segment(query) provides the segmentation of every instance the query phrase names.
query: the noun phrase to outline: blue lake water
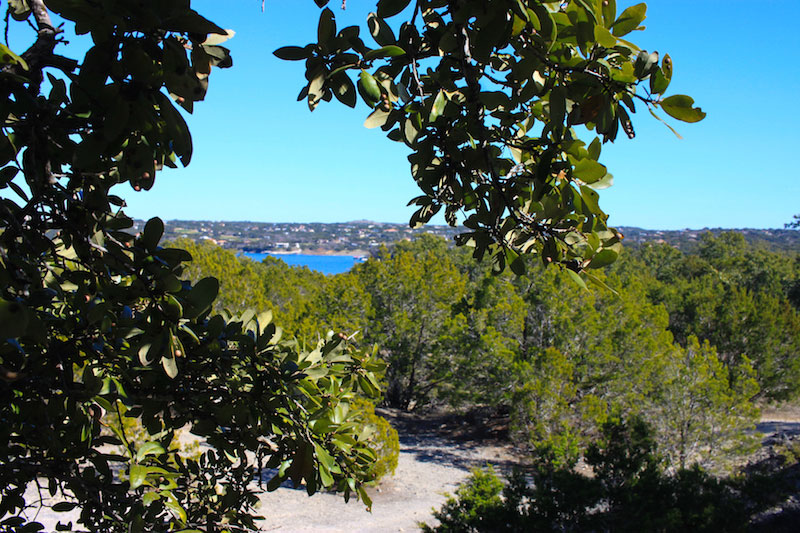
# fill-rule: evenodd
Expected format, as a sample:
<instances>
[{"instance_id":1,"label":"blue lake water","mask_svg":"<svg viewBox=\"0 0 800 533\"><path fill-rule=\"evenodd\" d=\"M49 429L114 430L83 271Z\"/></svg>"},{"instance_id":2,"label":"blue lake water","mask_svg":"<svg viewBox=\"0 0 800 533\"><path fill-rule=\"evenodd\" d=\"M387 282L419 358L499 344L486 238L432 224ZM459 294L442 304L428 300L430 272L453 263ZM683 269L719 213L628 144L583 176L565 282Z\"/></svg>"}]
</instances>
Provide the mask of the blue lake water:
<instances>
[{"instance_id":1,"label":"blue lake water","mask_svg":"<svg viewBox=\"0 0 800 533\"><path fill-rule=\"evenodd\" d=\"M243 255L260 263L266 256L272 256L282 260L291 266L305 266L312 270L318 271L324 274L336 274L345 272L351 269L357 261L356 257L347 255L318 255L296 254L273 254L263 253L243 252Z\"/></svg>"}]
</instances>

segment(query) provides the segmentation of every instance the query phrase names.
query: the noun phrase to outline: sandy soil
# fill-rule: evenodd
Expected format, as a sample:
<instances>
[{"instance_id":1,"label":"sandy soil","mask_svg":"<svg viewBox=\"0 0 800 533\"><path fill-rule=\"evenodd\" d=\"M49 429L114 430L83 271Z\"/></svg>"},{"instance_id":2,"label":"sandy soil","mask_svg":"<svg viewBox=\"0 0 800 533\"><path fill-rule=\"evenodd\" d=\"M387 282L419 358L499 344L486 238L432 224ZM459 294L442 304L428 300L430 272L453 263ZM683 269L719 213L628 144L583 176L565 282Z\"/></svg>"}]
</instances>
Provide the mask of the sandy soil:
<instances>
[{"instance_id":1,"label":"sandy soil","mask_svg":"<svg viewBox=\"0 0 800 533\"><path fill-rule=\"evenodd\" d=\"M267 531L318 532L390 532L417 531L419 522L435 523L431 512L446 500L445 494L453 491L469 474L470 469L491 464L499 471L507 472L522 460L508 444L498 439L492 428L458 421L452 417L432 415L424 418L404 413L386 411L382 412L399 431L401 447L397 470L394 477L369 490L374 509L369 514L361 502L352 500L346 505L340 495L319 494L309 499L304 490L282 487L273 493L264 495L259 512L267 518L260 527Z\"/></svg>"}]
</instances>

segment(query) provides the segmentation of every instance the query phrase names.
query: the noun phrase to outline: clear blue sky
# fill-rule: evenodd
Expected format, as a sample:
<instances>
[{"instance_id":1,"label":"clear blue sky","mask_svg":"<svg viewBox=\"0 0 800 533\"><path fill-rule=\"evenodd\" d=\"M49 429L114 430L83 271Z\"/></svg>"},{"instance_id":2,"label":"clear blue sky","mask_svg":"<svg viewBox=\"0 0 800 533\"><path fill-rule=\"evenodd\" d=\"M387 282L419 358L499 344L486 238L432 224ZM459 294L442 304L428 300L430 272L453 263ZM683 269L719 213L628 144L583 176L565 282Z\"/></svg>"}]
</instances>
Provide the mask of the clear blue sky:
<instances>
[{"instance_id":1,"label":"clear blue sky","mask_svg":"<svg viewBox=\"0 0 800 533\"><path fill-rule=\"evenodd\" d=\"M680 141L642 109L634 118L638 137L630 142L622 136L614 146L606 144L601 159L615 176L615 186L601 193L601 202L613 224L659 229L726 227L778 228L800 211L800 182L797 169L800 75L798 64L800 4L797 0L654 0L648 3L647 30L631 36L643 48L671 54L676 70L669 93L691 94L708 115L705 121L694 125L672 122L684 137ZM135 194L127 189L128 213L138 218L191 219L320 222L366 219L406 223L412 211L405 203L419 193L409 173L406 146L387 140L381 131L361 127L368 110L362 103L355 111L333 102L312 113L295 99L304 81L303 63L276 60L271 51L286 44L305 45L315 38L318 10L312 0L267 0L264 14L259 0L193 1L195 9L236 34L228 44L234 55L234 69L214 71L207 100L197 105L189 123L195 142L195 156L189 168L161 173L152 192ZM347 12L339 10L340 0L331 0L339 26L363 22L370 0L349 0ZM618 1L620 10L633 2Z\"/></svg>"}]
</instances>

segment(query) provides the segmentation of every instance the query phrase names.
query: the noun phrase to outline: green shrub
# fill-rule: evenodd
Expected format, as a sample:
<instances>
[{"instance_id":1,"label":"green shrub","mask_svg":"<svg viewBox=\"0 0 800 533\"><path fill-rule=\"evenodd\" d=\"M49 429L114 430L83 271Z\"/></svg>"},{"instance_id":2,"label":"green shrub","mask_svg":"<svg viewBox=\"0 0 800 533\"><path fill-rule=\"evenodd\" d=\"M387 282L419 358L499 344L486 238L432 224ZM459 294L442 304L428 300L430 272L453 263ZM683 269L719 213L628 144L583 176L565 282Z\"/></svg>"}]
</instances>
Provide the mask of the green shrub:
<instances>
[{"instance_id":1,"label":"green shrub","mask_svg":"<svg viewBox=\"0 0 800 533\"><path fill-rule=\"evenodd\" d=\"M496 531L505 530L507 525L504 519L506 512L504 501L501 496L504 484L495 474L493 469L490 465L486 470L474 469L467 481L458 488L454 497L449 497L441 510L433 512L440 525L434 528L423 523L419 525L424 532L447 532L445 533Z\"/></svg>"},{"instance_id":2,"label":"green shrub","mask_svg":"<svg viewBox=\"0 0 800 533\"><path fill-rule=\"evenodd\" d=\"M735 477L715 477L697 466L672 472L666 470L656 448L651 429L639 418L604 423L601 436L589 448L586 459L593 472L592 476L584 475L545 456L536 461L530 473L514 473L505 485L491 470L476 471L434 515L440 522L439 526L420 525L425 532L470 533L548 531L637 531L692 532L745 531L752 517L785 497L791 487L776 488L782 474L780 469L771 469L767 472ZM766 486L772 486L776 494L767 494Z\"/></svg>"},{"instance_id":3,"label":"green shrub","mask_svg":"<svg viewBox=\"0 0 800 533\"><path fill-rule=\"evenodd\" d=\"M368 429L369 433L366 437L371 440L371 448L377 453L377 459L370 471L375 482L387 475L393 475L397 467L399 455L399 438L397 432L386 419L375 413L375 405L367 399L358 398L350 404L352 409L356 412L358 417Z\"/></svg>"}]
</instances>

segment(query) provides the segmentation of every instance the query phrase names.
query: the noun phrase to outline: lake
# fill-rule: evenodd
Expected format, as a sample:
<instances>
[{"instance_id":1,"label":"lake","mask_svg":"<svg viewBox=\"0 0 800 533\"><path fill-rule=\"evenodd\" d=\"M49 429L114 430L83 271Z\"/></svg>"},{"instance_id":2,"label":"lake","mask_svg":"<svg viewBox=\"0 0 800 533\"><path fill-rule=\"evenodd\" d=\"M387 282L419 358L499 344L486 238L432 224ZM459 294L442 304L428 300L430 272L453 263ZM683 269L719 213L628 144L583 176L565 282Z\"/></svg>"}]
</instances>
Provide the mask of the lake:
<instances>
[{"instance_id":1,"label":"lake","mask_svg":"<svg viewBox=\"0 0 800 533\"><path fill-rule=\"evenodd\" d=\"M345 272L351 269L357 261L356 257L347 255L319 255L297 254L271 254L265 253L243 252L243 255L260 263L267 256L279 258L291 266L305 266L312 270L318 271L324 274L336 274Z\"/></svg>"}]
</instances>

